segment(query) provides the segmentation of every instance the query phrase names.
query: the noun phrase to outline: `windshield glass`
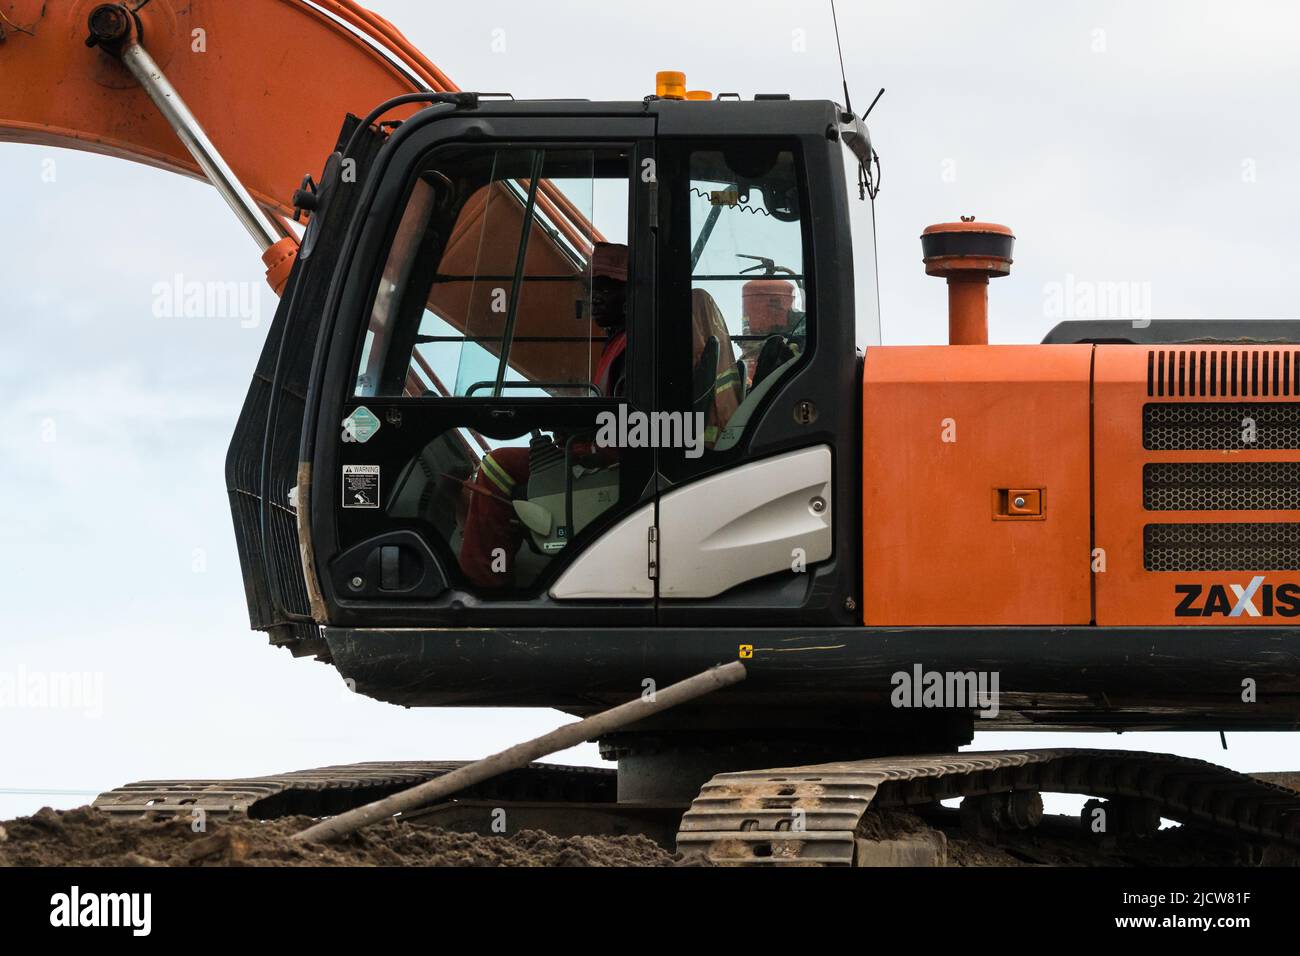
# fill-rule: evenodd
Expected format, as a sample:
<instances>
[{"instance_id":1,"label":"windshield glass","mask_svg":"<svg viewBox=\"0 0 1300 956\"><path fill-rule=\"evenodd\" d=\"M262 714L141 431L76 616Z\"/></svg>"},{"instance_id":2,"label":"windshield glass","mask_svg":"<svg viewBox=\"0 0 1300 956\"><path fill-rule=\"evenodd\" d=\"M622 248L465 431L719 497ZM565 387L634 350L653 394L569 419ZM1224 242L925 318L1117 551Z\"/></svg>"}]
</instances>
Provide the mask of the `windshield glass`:
<instances>
[{"instance_id":1,"label":"windshield glass","mask_svg":"<svg viewBox=\"0 0 1300 956\"><path fill-rule=\"evenodd\" d=\"M376 291L355 385L356 396L430 396L483 398L586 397L601 394L599 364L612 333L599 312L614 276L621 288L625 274L628 195L626 151L618 149L451 148L438 153L414 183ZM593 260L598 247L608 262Z\"/></svg>"}]
</instances>

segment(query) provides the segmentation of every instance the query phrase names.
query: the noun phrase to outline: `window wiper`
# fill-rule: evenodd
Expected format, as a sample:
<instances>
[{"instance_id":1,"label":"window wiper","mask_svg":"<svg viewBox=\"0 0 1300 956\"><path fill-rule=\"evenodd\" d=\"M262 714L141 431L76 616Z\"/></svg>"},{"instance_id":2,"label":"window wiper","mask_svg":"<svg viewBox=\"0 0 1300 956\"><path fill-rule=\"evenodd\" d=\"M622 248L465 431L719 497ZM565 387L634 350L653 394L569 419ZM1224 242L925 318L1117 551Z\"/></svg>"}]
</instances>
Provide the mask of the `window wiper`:
<instances>
[{"instance_id":1,"label":"window wiper","mask_svg":"<svg viewBox=\"0 0 1300 956\"><path fill-rule=\"evenodd\" d=\"M722 203L714 203L712 208L692 249L691 272L693 274L724 207ZM703 198L711 198L711 193L700 190L692 184L691 192ZM739 192L739 183L729 185L727 191Z\"/></svg>"},{"instance_id":2,"label":"window wiper","mask_svg":"<svg viewBox=\"0 0 1300 956\"><path fill-rule=\"evenodd\" d=\"M693 274L700 258L722 211L722 205L715 205L711 209L701 232L692 249L691 272Z\"/></svg>"}]
</instances>

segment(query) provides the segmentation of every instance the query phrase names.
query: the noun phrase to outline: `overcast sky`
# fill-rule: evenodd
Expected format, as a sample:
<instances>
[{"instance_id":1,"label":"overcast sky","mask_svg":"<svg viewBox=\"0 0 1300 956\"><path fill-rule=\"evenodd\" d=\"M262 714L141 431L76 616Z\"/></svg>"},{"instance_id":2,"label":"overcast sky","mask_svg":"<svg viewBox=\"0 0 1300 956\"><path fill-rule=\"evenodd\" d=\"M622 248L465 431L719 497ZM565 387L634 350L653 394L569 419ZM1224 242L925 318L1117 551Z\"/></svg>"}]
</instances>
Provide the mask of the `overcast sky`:
<instances>
[{"instance_id":1,"label":"overcast sky","mask_svg":"<svg viewBox=\"0 0 1300 956\"><path fill-rule=\"evenodd\" d=\"M111 159L0 143L0 182L5 183L0 249L6 340L0 351L0 586L5 612L0 672L90 672L103 676L99 711L0 708L0 817L87 801L79 794L14 794L13 789L93 792L139 778L257 774L367 759L474 758L566 721L557 712L405 710L348 695L334 669L271 649L249 629L221 471L225 449L275 304L268 292L244 318L157 318L153 308L156 284L173 280L263 283L257 252L213 190L199 183ZM1051 290L1098 282L1132 283L1154 318L1300 317L1300 126L1295 121L1300 83L1300 6L1281 2L842 2L840 20L853 99L859 109L887 87L869 123L885 170L877 207L884 343L937 343L946 335L945 288L922 273L918 236L924 225L970 214L1011 225L1018 236L1014 274L992 285L991 336L999 342L1037 342L1060 315ZM656 69L684 69L690 88L839 99L839 76L827 4L698 0L688 6L575 2L463 4L376 0L371 3L465 89L510 90L514 95L635 99L651 91ZM1300 770L1295 735L1230 735L1227 753L1213 734L1086 737L984 735L981 747L1101 745L1175 751L1249 770ZM861 288L870 290L870 249L856 248ZM592 745L564 757L599 764ZM870 231L865 206L854 226Z\"/></svg>"}]
</instances>

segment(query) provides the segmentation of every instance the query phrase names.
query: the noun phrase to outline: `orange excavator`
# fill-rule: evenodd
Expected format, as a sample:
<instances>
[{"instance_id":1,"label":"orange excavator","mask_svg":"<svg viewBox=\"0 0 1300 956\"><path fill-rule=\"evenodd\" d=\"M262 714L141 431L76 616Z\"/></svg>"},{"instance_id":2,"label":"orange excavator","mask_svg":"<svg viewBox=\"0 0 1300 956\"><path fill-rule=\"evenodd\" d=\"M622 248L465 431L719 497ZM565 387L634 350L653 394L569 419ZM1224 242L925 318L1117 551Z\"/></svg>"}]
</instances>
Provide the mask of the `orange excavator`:
<instances>
[{"instance_id":1,"label":"orange excavator","mask_svg":"<svg viewBox=\"0 0 1300 956\"><path fill-rule=\"evenodd\" d=\"M854 862L867 808L923 805L963 796L984 820L1019 828L1040 819L1042 790L1105 797L1133 831L1167 818L1258 842L1300 843L1300 796L1276 784L1174 756L1094 750L958 751L979 730L1296 730L1300 710L1300 328L1291 322L1062 322L1038 345L988 344L988 280L1009 274L1016 240L1007 227L969 219L928 227L920 239L926 271L948 282L950 344L857 348L850 189L875 197L880 165L863 119L846 104L695 91L669 72L642 101L529 100L459 90L390 24L348 0L0 0L0 139L99 151L211 181L257 243L281 301L229 451L227 478L252 625L295 654L331 662L358 692L407 706L538 706L585 716L723 661L745 660L747 681L599 740L617 775L543 766L513 781L526 793L610 802L634 817L669 811L680 848L733 863ZM198 806L251 813L326 811L444 771L450 765L362 765L239 782L152 782L104 795L99 805L122 812Z\"/></svg>"}]
</instances>

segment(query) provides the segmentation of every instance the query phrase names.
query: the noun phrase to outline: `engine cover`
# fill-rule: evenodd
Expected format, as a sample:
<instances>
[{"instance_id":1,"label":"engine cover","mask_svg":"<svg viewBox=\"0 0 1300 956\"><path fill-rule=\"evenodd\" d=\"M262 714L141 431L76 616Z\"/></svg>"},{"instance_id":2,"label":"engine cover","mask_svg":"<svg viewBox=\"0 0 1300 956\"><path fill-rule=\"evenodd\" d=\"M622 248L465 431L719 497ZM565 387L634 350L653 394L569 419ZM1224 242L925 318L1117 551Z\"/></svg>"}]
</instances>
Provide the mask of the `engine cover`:
<instances>
[{"instance_id":1,"label":"engine cover","mask_svg":"<svg viewBox=\"0 0 1300 956\"><path fill-rule=\"evenodd\" d=\"M1095 544L1105 569L1095 572L1096 616L1099 625L1275 625L1300 622L1300 349L1289 347L1194 345L1163 347L1098 345L1094 372Z\"/></svg>"}]
</instances>

